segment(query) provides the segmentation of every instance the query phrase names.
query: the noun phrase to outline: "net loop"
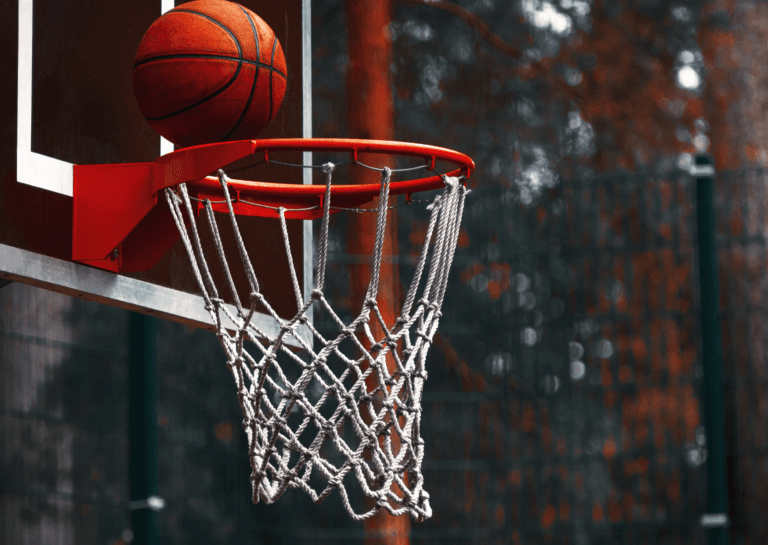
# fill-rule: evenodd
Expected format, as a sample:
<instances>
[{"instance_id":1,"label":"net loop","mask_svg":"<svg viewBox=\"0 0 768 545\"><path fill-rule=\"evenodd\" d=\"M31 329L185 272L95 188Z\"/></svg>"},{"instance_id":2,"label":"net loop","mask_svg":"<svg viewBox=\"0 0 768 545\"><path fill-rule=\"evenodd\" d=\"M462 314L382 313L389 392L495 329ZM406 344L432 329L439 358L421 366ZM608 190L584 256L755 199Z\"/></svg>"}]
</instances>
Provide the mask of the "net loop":
<instances>
[{"instance_id":1,"label":"net loop","mask_svg":"<svg viewBox=\"0 0 768 545\"><path fill-rule=\"evenodd\" d=\"M358 315L345 323L325 298L333 176L336 166L326 162L322 167L325 180L317 248L315 286L307 298L303 297L291 250L284 206L277 209L297 311L291 318L281 318L263 295L238 226L227 174L221 169L217 173L227 211L225 215L234 232L238 257L249 284L247 308L239 298L225 251L211 200L194 201L210 231L213 248L204 251L196 222L197 214L184 183L164 193L190 262L191 268L227 358L227 364L234 379L248 443L253 501L275 502L289 487L302 490L318 503L337 490L347 513L355 520L367 520L382 509L393 515L409 514L417 520L429 518L432 513L422 471L425 444L420 435L423 387L427 378L426 357L441 316L440 312L457 243L467 189L458 177L444 176L444 189L429 204L429 223L412 279L395 322L389 325L379 307L381 271L393 170L382 166L378 200L375 206L376 230L371 262L371 276ZM209 267L207 253L216 258L234 307L226 305ZM315 328L309 314L315 310L325 313L338 330L327 338ZM275 320L277 334L269 335L253 322L258 310ZM298 352L287 345L301 346ZM241 200L237 206L251 204Z\"/></svg>"}]
</instances>

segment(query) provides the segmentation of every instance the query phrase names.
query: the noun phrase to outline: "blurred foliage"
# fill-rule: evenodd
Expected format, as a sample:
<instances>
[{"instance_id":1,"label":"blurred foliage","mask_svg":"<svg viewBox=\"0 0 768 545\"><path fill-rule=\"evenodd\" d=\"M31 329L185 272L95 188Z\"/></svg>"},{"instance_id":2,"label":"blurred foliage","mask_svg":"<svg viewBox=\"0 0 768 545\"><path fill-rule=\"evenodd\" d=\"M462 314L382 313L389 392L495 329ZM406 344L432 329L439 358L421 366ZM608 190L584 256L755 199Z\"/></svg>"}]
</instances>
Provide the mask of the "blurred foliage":
<instances>
[{"instance_id":1,"label":"blurred foliage","mask_svg":"<svg viewBox=\"0 0 768 545\"><path fill-rule=\"evenodd\" d=\"M695 154L714 149L720 168L725 154L738 152L730 137L743 140L734 115L726 128L722 120L728 93L714 105L707 84L734 87L734 63L715 70L711 57L730 57L723 47L735 43L723 26L730 15L708 2L459 1L397 1L391 26L382 30L393 38L392 86L396 101L396 139L454 147L477 161L452 283L430 361L425 430L436 517L411 531L413 542L445 538L528 543L700 543L704 538L698 519L705 508L706 439L700 416L694 185L687 172ZM315 2L315 25L334 30L315 34L315 132L320 136L344 135L346 39L340 2ZM764 466L731 441L729 452L734 542L760 542L767 530L759 515L763 492L746 494L739 484L764 473ZM410 260L426 227L423 209L398 208L400 273L404 284L411 276ZM724 305L733 284L743 291L746 280L728 248L739 243L730 235L721 237L721 274L732 283L723 287ZM753 394L731 386L734 357L726 350L729 438L747 414L737 416L730 404ZM719 184L718 214L732 215L752 199L721 200L737 181L758 191L759 181L745 182L738 175ZM345 241L337 240L338 290L344 290ZM762 444L765 432L749 439L750 446ZM754 160L760 151L753 145L744 152ZM765 248L762 234L753 243Z\"/></svg>"}]
</instances>

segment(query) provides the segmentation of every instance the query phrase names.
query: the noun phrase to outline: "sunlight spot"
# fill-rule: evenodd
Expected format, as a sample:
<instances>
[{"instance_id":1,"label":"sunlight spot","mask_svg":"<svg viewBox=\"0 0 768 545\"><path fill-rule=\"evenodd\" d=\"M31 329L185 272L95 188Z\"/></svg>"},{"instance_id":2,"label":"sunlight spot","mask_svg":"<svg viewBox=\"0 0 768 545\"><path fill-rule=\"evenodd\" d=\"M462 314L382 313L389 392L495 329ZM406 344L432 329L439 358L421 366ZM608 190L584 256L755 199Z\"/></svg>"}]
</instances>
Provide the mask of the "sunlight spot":
<instances>
[{"instance_id":1,"label":"sunlight spot","mask_svg":"<svg viewBox=\"0 0 768 545\"><path fill-rule=\"evenodd\" d=\"M613 353L613 347L610 341L606 339L603 339L598 342L596 346L596 352L598 357L603 359L611 357Z\"/></svg>"},{"instance_id":2,"label":"sunlight spot","mask_svg":"<svg viewBox=\"0 0 768 545\"><path fill-rule=\"evenodd\" d=\"M583 379L586 373L586 368L585 364L581 361L573 361L571 365L570 375L573 380L578 381Z\"/></svg>"},{"instance_id":3,"label":"sunlight spot","mask_svg":"<svg viewBox=\"0 0 768 545\"><path fill-rule=\"evenodd\" d=\"M568 113L568 120L569 128L573 129L577 129L578 127L582 125L582 120L579 111L573 111Z\"/></svg>"},{"instance_id":4,"label":"sunlight spot","mask_svg":"<svg viewBox=\"0 0 768 545\"><path fill-rule=\"evenodd\" d=\"M565 34L570 30L571 26L571 22L569 17L561 13L553 12L550 16L550 25L553 31L559 34Z\"/></svg>"},{"instance_id":5,"label":"sunlight spot","mask_svg":"<svg viewBox=\"0 0 768 545\"><path fill-rule=\"evenodd\" d=\"M677 6L671 9L673 18L679 21L683 22L687 22L692 19L692 15L691 10L687 7L681 6Z\"/></svg>"},{"instance_id":6,"label":"sunlight spot","mask_svg":"<svg viewBox=\"0 0 768 545\"><path fill-rule=\"evenodd\" d=\"M688 50L683 50L685 51L681 51L678 57L681 63L685 64L689 64L695 61L695 56L693 52Z\"/></svg>"},{"instance_id":7,"label":"sunlight spot","mask_svg":"<svg viewBox=\"0 0 768 545\"><path fill-rule=\"evenodd\" d=\"M681 153L678 157L678 162L677 160L678 167L682 170L689 170L693 164L693 156L689 153Z\"/></svg>"},{"instance_id":8,"label":"sunlight spot","mask_svg":"<svg viewBox=\"0 0 768 545\"><path fill-rule=\"evenodd\" d=\"M559 11L549 2L539 2L535 0L524 0L522 7L525 17L533 23L533 25L541 29L550 29L557 34L563 35L569 32L572 26L571 19L569 16Z\"/></svg>"},{"instance_id":9,"label":"sunlight spot","mask_svg":"<svg viewBox=\"0 0 768 545\"><path fill-rule=\"evenodd\" d=\"M590 6L587 2L583 1L574 2L574 9L577 15L584 17L590 12Z\"/></svg>"},{"instance_id":10,"label":"sunlight spot","mask_svg":"<svg viewBox=\"0 0 768 545\"><path fill-rule=\"evenodd\" d=\"M685 89L695 89L699 87L700 83L700 77L697 71L690 66L684 66L677 72L677 82L679 86Z\"/></svg>"},{"instance_id":11,"label":"sunlight spot","mask_svg":"<svg viewBox=\"0 0 768 545\"><path fill-rule=\"evenodd\" d=\"M691 142L691 136L690 132L687 128L682 126L678 126L676 130L676 138L680 141L686 143Z\"/></svg>"},{"instance_id":12,"label":"sunlight spot","mask_svg":"<svg viewBox=\"0 0 768 545\"><path fill-rule=\"evenodd\" d=\"M453 56L459 60L464 62L469 60L472 54L472 50L469 43L465 40L461 39L456 41L453 46L452 51Z\"/></svg>"},{"instance_id":13,"label":"sunlight spot","mask_svg":"<svg viewBox=\"0 0 768 545\"><path fill-rule=\"evenodd\" d=\"M434 33L430 25L426 23L421 24L415 21L408 21L403 26L403 31L412 37L420 41L428 41L432 39Z\"/></svg>"},{"instance_id":14,"label":"sunlight spot","mask_svg":"<svg viewBox=\"0 0 768 545\"><path fill-rule=\"evenodd\" d=\"M566 66L563 72L566 83L571 86L576 86L581 83L582 79L582 73L577 69L572 67Z\"/></svg>"},{"instance_id":15,"label":"sunlight spot","mask_svg":"<svg viewBox=\"0 0 768 545\"><path fill-rule=\"evenodd\" d=\"M702 118L699 118L694 121L694 127L697 131L701 132L705 132L704 133L709 131L709 125L706 120Z\"/></svg>"},{"instance_id":16,"label":"sunlight spot","mask_svg":"<svg viewBox=\"0 0 768 545\"><path fill-rule=\"evenodd\" d=\"M522 330L521 335L521 341L527 346L531 347L535 345L538 339L538 336L536 330L530 327L527 327Z\"/></svg>"},{"instance_id":17,"label":"sunlight spot","mask_svg":"<svg viewBox=\"0 0 768 545\"><path fill-rule=\"evenodd\" d=\"M697 152L702 153L706 151L709 146L710 139L704 134L698 133L693 139L693 144Z\"/></svg>"},{"instance_id":18,"label":"sunlight spot","mask_svg":"<svg viewBox=\"0 0 768 545\"><path fill-rule=\"evenodd\" d=\"M528 184L528 185L535 189L539 188L541 184L541 172L537 169L530 169L525 172Z\"/></svg>"},{"instance_id":19,"label":"sunlight spot","mask_svg":"<svg viewBox=\"0 0 768 545\"><path fill-rule=\"evenodd\" d=\"M573 361L577 361L580 360L584 353L584 348L582 344L575 341L570 341L568 347L569 358Z\"/></svg>"},{"instance_id":20,"label":"sunlight spot","mask_svg":"<svg viewBox=\"0 0 768 545\"><path fill-rule=\"evenodd\" d=\"M531 282L528 276L523 273L517 273L515 276L516 289L519 294L527 290L530 286Z\"/></svg>"},{"instance_id":21,"label":"sunlight spot","mask_svg":"<svg viewBox=\"0 0 768 545\"><path fill-rule=\"evenodd\" d=\"M498 376L510 371L513 366L513 359L510 353L500 353L498 354L493 354L489 356L486 362L486 366L492 374Z\"/></svg>"},{"instance_id":22,"label":"sunlight spot","mask_svg":"<svg viewBox=\"0 0 768 545\"><path fill-rule=\"evenodd\" d=\"M472 289L478 292L482 292L486 291L489 281L488 277L481 273L477 275L470 279L468 283Z\"/></svg>"}]
</instances>

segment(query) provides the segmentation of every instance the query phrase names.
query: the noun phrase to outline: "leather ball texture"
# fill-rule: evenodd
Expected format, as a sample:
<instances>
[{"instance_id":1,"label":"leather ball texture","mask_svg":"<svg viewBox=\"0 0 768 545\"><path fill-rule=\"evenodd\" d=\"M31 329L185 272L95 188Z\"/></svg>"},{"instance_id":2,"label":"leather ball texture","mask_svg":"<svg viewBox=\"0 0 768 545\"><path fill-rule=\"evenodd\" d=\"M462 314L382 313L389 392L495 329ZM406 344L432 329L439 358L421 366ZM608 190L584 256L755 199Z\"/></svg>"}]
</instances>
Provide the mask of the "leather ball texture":
<instances>
[{"instance_id":1,"label":"leather ball texture","mask_svg":"<svg viewBox=\"0 0 768 545\"><path fill-rule=\"evenodd\" d=\"M182 147L214 142L255 138L276 116L286 91L286 64L282 48L273 31L259 16L239 4L223 0L199 0L185 3L166 13L153 23L143 37L136 54L133 77L134 93L141 112L149 123L161 136Z\"/></svg>"}]
</instances>

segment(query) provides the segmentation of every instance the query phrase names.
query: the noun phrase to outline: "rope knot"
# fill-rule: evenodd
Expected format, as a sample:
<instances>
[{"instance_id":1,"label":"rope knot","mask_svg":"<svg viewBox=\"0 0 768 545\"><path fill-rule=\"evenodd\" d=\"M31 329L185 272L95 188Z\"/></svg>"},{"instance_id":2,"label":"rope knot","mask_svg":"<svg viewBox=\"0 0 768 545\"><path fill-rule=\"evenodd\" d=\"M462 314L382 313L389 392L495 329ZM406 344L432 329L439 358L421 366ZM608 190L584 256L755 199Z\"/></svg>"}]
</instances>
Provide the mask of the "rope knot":
<instances>
[{"instance_id":1,"label":"rope knot","mask_svg":"<svg viewBox=\"0 0 768 545\"><path fill-rule=\"evenodd\" d=\"M286 419L278 415L273 415L272 418L271 427L274 433L283 429L289 425ZM276 449L271 449L276 452Z\"/></svg>"},{"instance_id":2,"label":"rope knot","mask_svg":"<svg viewBox=\"0 0 768 545\"><path fill-rule=\"evenodd\" d=\"M322 168L323 172L327 174L333 172L336 168L335 164L331 162L326 162L328 163L323 164Z\"/></svg>"},{"instance_id":3,"label":"rope knot","mask_svg":"<svg viewBox=\"0 0 768 545\"><path fill-rule=\"evenodd\" d=\"M377 301L373 298L367 298L365 302L365 305L369 308L375 308L377 305Z\"/></svg>"},{"instance_id":4,"label":"rope knot","mask_svg":"<svg viewBox=\"0 0 768 545\"><path fill-rule=\"evenodd\" d=\"M282 397L284 399L293 400L297 400L301 399L302 395L295 390L294 388L290 387L283 392Z\"/></svg>"},{"instance_id":5,"label":"rope knot","mask_svg":"<svg viewBox=\"0 0 768 545\"><path fill-rule=\"evenodd\" d=\"M441 200L441 196L439 195L434 198L433 202L425 208L429 211L431 211L435 208L440 206Z\"/></svg>"},{"instance_id":6,"label":"rope knot","mask_svg":"<svg viewBox=\"0 0 768 545\"><path fill-rule=\"evenodd\" d=\"M323 292L319 289L314 289L311 293L311 298L314 300L318 300L322 298L323 296Z\"/></svg>"},{"instance_id":7,"label":"rope knot","mask_svg":"<svg viewBox=\"0 0 768 545\"><path fill-rule=\"evenodd\" d=\"M168 187L166 190L166 195L170 197L176 204L180 204L183 202L180 196Z\"/></svg>"},{"instance_id":8,"label":"rope knot","mask_svg":"<svg viewBox=\"0 0 768 545\"><path fill-rule=\"evenodd\" d=\"M459 182L459 179L455 177L451 177L443 175L442 177L445 184L451 189L455 189Z\"/></svg>"}]
</instances>

